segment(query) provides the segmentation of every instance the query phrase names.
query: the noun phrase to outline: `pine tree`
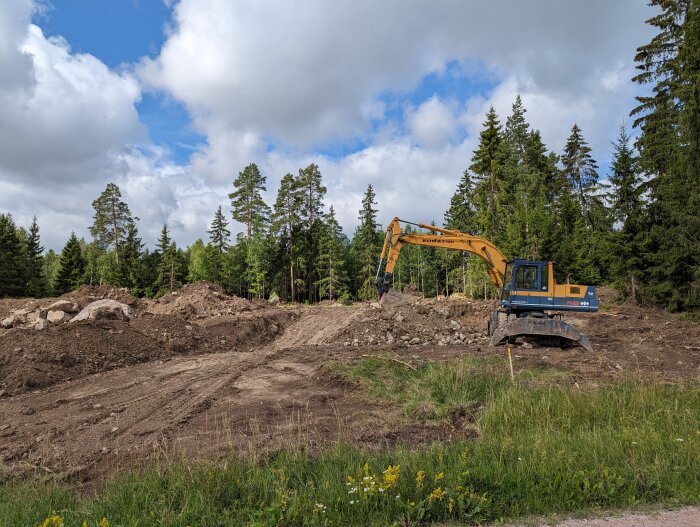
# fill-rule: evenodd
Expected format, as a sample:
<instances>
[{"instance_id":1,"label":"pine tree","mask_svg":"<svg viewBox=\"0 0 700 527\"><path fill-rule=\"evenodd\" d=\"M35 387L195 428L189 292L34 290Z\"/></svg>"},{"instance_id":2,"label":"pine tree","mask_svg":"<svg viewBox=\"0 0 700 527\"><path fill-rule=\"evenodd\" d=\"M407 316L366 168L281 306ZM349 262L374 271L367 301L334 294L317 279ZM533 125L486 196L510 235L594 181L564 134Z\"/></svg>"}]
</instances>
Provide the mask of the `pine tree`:
<instances>
[{"instance_id":1,"label":"pine tree","mask_svg":"<svg viewBox=\"0 0 700 527\"><path fill-rule=\"evenodd\" d=\"M247 226L247 237L249 241L253 233L253 225L259 221L266 223L269 217L270 211L262 196L262 192L266 191L266 177L261 174L255 162L247 165L244 169L234 181L233 184L236 190L228 195L231 201L233 219Z\"/></svg>"},{"instance_id":2,"label":"pine tree","mask_svg":"<svg viewBox=\"0 0 700 527\"><path fill-rule=\"evenodd\" d=\"M82 281L85 269L85 263L80 242L73 231L70 237L63 249L60 258L59 270L56 278L55 293L62 294L74 290L83 283Z\"/></svg>"},{"instance_id":3,"label":"pine tree","mask_svg":"<svg viewBox=\"0 0 700 527\"><path fill-rule=\"evenodd\" d=\"M116 268L120 267L122 244L127 235L129 225L135 223L127 204L122 201L119 187L113 183L109 183L106 188L92 204L95 212L93 225L89 229L97 247L104 251L113 248Z\"/></svg>"},{"instance_id":4,"label":"pine tree","mask_svg":"<svg viewBox=\"0 0 700 527\"><path fill-rule=\"evenodd\" d=\"M36 298L41 297L46 294L46 283L42 272L43 268L43 258L42 254L44 249L40 244L39 228L36 216L34 216L28 234L26 248L26 255L27 259L26 266L27 283L26 288L26 294Z\"/></svg>"},{"instance_id":5,"label":"pine tree","mask_svg":"<svg viewBox=\"0 0 700 527\"><path fill-rule=\"evenodd\" d=\"M22 296L26 293L23 282L21 244L17 233L17 229L11 214L0 214L0 297L9 296Z\"/></svg>"},{"instance_id":6,"label":"pine tree","mask_svg":"<svg viewBox=\"0 0 700 527\"><path fill-rule=\"evenodd\" d=\"M337 299L347 291L348 278L346 270L346 239L336 218L334 209L331 204L324 225L324 234L320 241L317 264L319 279L316 284L319 288L320 298L326 297L330 300Z\"/></svg>"},{"instance_id":7,"label":"pine tree","mask_svg":"<svg viewBox=\"0 0 700 527\"><path fill-rule=\"evenodd\" d=\"M274 207L272 230L280 242L287 255L287 260L289 267L289 287L291 300L296 300L296 271L298 267L297 259L298 255L297 241L301 223L301 211L303 204L302 197L298 182L290 172L282 178ZM287 290L283 286L282 291Z\"/></svg>"},{"instance_id":8,"label":"pine tree","mask_svg":"<svg viewBox=\"0 0 700 527\"><path fill-rule=\"evenodd\" d=\"M598 165L591 155L591 149L583 137L580 129L575 123L567 140L561 161L563 166L563 174L568 180L578 200L584 215L584 219L587 227L592 228L593 218L591 212L593 195L598 189Z\"/></svg>"},{"instance_id":9,"label":"pine tree","mask_svg":"<svg viewBox=\"0 0 700 527\"><path fill-rule=\"evenodd\" d=\"M381 235L377 221L377 213L374 188L369 184L363 198L359 216L360 223L356 231L353 241L353 250L355 254L355 261L357 268L358 284L358 297L362 300L370 299L376 297L375 282L376 268L382 244Z\"/></svg>"},{"instance_id":10,"label":"pine tree","mask_svg":"<svg viewBox=\"0 0 700 527\"><path fill-rule=\"evenodd\" d=\"M304 229L299 241L299 258L300 268L304 271L306 280L304 284L307 290L307 300L311 302L314 298L314 285L316 281L314 264L318 253L318 243L320 234L323 230L322 224L324 203L323 199L327 189L322 183L322 177L317 165L311 164L299 171L296 183L301 202L300 214L303 222Z\"/></svg>"}]
</instances>

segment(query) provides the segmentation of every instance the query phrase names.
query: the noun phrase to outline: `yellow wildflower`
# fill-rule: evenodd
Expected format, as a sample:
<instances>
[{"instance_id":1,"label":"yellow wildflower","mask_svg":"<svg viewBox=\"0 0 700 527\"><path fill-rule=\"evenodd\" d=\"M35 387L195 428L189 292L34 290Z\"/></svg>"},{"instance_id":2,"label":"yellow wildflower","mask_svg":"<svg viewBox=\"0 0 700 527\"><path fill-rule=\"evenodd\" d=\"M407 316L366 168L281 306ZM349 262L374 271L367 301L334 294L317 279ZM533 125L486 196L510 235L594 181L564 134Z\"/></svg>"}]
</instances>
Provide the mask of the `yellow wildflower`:
<instances>
[{"instance_id":1,"label":"yellow wildflower","mask_svg":"<svg viewBox=\"0 0 700 527\"><path fill-rule=\"evenodd\" d=\"M64 519L54 511L53 511L51 515L44 520L40 525L40 527L63 527L64 523Z\"/></svg>"},{"instance_id":2,"label":"yellow wildflower","mask_svg":"<svg viewBox=\"0 0 700 527\"><path fill-rule=\"evenodd\" d=\"M439 481L444 478L445 475L444 472L441 472L435 475L435 482Z\"/></svg>"},{"instance_id":3,"label":"yellow wildflower","mask_svg":"<svg viewBox=\"0 0 700 527\"><path fill-rule=\"evenodd\" d=\"M425 477L425 473L423 470L419 470L416 475L416 482L419 489L422 489Z\"/></svg>"},{"instance_id":4,"label":"yellow wildflower","mask_svg":"<svg viewBox=\"0 0 700 527\"><path fill-rule=\"evenodd\" d=\"M428 499L430 501L437 500L443 500L446 494L444 490L440 487L437 487L429 494Z\"/></svg>"},{"instance_id":5,"label":"yellow wildflower","mask_svg":"<svg viewBox=\"0 0 700 527\"><path fill-rule=\"evenodd\" d=\"M448 506L448 510L451 514L453 512L454 506L454 502L452 498L449 498Z\"/></svg>"},{"instance_id":6,"label":"yellow wildflower","mask_svg":"<svg viewBox=\"0 0 700 527\"><path fill-rule=\"evenodd\" d=\"M82 527L89 527L87 521L85 520L83 520L82 525Z\"/></svg>"},{"instance_id":7,"label":"yellow wildflower","mask_svg":"<svg viewBox=\"0 0 700 527\"><path fill-rule=\"evenodd\" d=\"M109 521L104 517L103 517L98 524L99 527L109 527Z\"/></svg>"},{"instance_id":8,"label":"yellow wildflower","mask_svg":"<svg viewBox=\"0 0 700 527\"><path fill-rule=\"evenodd\" d=\"M385 489L390 489L396 486L398 482L399 477L400 465L394 465L396 466L389 465L384 472L383 485Z\"/></svg>"}]
</instances>

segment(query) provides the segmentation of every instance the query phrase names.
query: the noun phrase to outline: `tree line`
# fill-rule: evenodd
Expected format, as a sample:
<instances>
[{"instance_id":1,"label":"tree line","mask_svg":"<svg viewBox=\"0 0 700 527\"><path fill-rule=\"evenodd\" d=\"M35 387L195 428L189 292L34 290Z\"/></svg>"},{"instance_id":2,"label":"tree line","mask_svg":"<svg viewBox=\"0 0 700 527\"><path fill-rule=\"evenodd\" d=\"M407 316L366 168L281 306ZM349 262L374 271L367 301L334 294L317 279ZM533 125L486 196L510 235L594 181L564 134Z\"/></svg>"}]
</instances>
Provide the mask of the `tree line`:
<instances>
[{"instance_id":1,"label":"tree line","mask_svg":"<svg viewBox=\"0 0 700 527\"><path fill-rule=\"evenodd\" d=\"M579 125L574 124L559 153L550 150L526 119L526 109L518 95L504 121L492 107L486 114L478 145L459 180L442 222L447 227L483 236L496 244L507 257L555 260L559 281L615 285L625 296L681 311L700 306L700 0L652 1L663 12L647 22L658 30L652 41L638 48L635 59L639 72L633 80L649 89L631 112L638 135L633 144L629 130L622 124L613 143L613 156L607 179L600 177L599 167ZM138 232L138 222L112 182L93 203L94 213L89 242L72 234L60 254L42 249L36 217L28 228L17 227L9 214L0 214L0 296L38 296L63 293L84 284L109 284L130 289L137 296L159 296L199 279L220 283L227 292L241 296L307 302L374 298L373 282L383 239L374 188L369 184L358 210L359 223L350 239L344 234L332 205L326 205L326 188L316 163L283 176L274 203L265 203L266 178L252 162L234 178L229 212L218 206L205 237L182 249L173 240L168 225L164 225L154 251L145 248ZM406 245L394 271L394 288L412 287L429 296L461 292L471 297L494 296L482 260L466 253ZM229 220L244 224L244 231L232 239ZM405 211L405 217L421 220L417 211Z\"/></svg>"}]
</instances>

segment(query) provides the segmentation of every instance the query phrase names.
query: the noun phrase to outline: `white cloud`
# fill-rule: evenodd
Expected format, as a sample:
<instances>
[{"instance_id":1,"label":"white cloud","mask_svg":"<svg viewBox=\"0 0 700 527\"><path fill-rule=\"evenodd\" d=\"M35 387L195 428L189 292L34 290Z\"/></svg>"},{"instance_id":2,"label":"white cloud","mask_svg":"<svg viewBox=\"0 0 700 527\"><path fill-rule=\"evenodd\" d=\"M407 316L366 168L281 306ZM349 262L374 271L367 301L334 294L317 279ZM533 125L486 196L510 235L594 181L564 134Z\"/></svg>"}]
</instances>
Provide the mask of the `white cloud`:
<instances>
[{"instance_id":1,"label":"white cloud","mask_svg":"<svg viewBox=\"0 0 700 527\"><path fill-rule=\"evenodd\" d=\"M452 110L435 96L419 106L417 110L408 112L407 121L412 133L416 138L420 144L430 149L444 147L456 131L456 120Z\"/></svg>"}]
</instances>

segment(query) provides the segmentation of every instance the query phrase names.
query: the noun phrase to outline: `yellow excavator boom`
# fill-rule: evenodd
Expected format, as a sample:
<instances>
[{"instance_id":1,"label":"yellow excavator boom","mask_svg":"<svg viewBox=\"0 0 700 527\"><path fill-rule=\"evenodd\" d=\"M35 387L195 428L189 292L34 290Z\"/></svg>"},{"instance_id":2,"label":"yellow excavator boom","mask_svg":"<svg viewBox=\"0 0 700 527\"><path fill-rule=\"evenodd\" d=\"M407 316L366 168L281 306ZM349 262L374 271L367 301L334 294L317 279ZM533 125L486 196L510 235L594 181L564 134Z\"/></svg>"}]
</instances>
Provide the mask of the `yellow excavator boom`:
<instances>
[{"instance_id":1,"label":"yellow excavator boom","mask_svg":"<svg viewBox=\"0 0 700 527\"><path fill-rule=\"evenodd\" d=\"M379 284L382 265L386 262L385 273L392 274L403 244L422 245L470 252L482 258L486 264L488 275L496 287L500 289L503 285L507 261L499 249L492 243L484 238L456 231L425 224L408 222L395 217L390 223L387 229L376 278ZM440 235L405 233L401 232L401 223L411 224L416 226L439 234Z\"/></svg>"}]
</instances>

